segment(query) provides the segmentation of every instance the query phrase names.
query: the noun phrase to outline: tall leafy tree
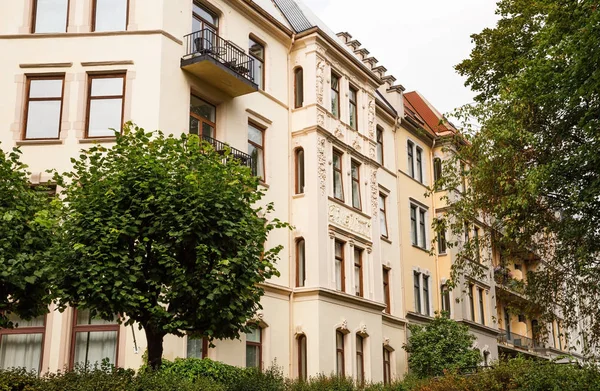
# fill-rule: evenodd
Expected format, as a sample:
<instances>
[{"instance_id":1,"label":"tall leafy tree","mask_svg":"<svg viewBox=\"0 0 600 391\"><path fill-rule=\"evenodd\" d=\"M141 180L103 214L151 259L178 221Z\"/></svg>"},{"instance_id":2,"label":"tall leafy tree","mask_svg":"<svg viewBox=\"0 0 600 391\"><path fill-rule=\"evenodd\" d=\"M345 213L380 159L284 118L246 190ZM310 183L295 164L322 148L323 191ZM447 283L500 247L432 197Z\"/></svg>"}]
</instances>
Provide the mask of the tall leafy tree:
<instances>
[{"instance_id":1,"label":"tall leafy tree","mask_svg":"<svg viewBox=\"0 0 600 391\"><path fill-rule=\"evenodd\" d=\"M476 367L482 359L481 354L473 348L473 343L476 339L475 335L470 334L468 326L459 323L449 318L445 315L436 314L435 318L425 326L409 325L410 335L406 343L403 347L409 355L408 362L411 373L423 378L443 375L445 371L450 371Z\"/></svg>"},{"instance_id":2,"label":"tall leafy tree","mask_svg":"<svg viewBox=\"0 0 600 391\"><path fill-rule=\"evenodd\" d=\"M160 368L164 336L168 334L202 336L211 340L234 338L249 327L246 323L260 307L259 300L264 293L259 284L278 273L274 267L281 245L267 250L265 244L271 230L287 225L267 218L274 206L258 206L263 196L258 180L229 150L217 151L194 135L166 136L160 132L147 133L139 127L126 127L123 135L117 135L116 145L109 149L97 145L72 160L73 171L55 177L63 188L64 208L61 252L57 252L59 299L61 305L91 310L97 316L111 320L116 313L127 324L137 323L145 332L148 349L148 363L153 368Z\"/></svg>"},{"instance_id":3,"label":"tall leafy tree","mask_svg":"<svg viewBox=\"0 0 600 391\"><path fill-rule=\"evenodd\" d=\"M52 204L44 192L34 190L30 185L28 167L20 161L20 150L15 148L7 154L0 148L0 328L11 328L15 326L10 318L14 315L20 318L28 319L45 314L51 301L49 277L50 269L47 260L53 242L55 222Z\"/></svg>"},{"instance_id":4,"label":"tall leafy tree","mask_svg":"<svg viewBox=\"0 0 600 391\"><path fill-rule=\"evenodd\" d=\"M472 36L475 46L469 58L457 65L456 70L467 79L466 84L478 93L474 103L457 112L464 121L468 143L455 143L455 159L448 163L445 178L436 185L440 188L453 188L464 178L468 184L468 190L454 199L445 224L459 235L462 221L480 217L490 226L487 239L505 258L516 255L537 257L542 264L528 280L527 291L537 311L543 311L549 318L558 311L571 326L584 321L588 329L587 340L593 346L600 341L600 187L600 5L597 0L499 0L497 9L500 19L497 25ZM462 170L457 161L469 162Z\"/></svg>"}]
</instances>

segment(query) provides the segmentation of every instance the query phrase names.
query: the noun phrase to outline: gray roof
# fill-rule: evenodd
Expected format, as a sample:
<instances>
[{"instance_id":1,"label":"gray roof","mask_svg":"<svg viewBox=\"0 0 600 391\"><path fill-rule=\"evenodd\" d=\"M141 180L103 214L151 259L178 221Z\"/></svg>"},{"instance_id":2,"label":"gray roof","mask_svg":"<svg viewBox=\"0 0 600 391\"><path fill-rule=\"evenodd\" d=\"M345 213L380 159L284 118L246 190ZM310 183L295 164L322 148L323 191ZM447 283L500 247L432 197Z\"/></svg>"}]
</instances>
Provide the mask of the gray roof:
<instances>
[{"instance_id":1,"label":"gray roof","mask_svg":"<svg viewBox=\"0 0 600 391\"><path fill-rule=\"evenodd\" d=\"M287 20L274 4L273 0L253 0L253 2L268 13L278 21L291 30L295 29L289 24Z\"/></svg>"},{"instance_id":2,"label":"gray roof","mask_svg":"<svg viewBox=\"0 0 600 391\"><path fill-rule=\"evenodd\" d=\"M302 11L297 3L293 0L273 0L273 1L279 9L280 11L292 27L295 32L298 33L309 29L314 26L308 19Z\"/></svg>"}]
</instances>

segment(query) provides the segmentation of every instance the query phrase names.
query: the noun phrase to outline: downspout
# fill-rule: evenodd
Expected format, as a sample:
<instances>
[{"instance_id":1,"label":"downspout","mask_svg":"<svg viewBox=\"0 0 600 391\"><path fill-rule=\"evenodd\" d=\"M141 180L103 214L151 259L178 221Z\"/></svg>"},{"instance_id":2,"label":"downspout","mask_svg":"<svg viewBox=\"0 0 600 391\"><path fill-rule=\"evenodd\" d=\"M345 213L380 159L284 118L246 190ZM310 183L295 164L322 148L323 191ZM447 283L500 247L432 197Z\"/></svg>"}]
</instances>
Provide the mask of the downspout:
<instances>
[{"instance_id":1,"label":"downspout","mask_svg":"<svg viewBox=\"0 0 600 391\"><path fill-rule=\"evenodd\" d=\"M288 246L290 253L289 271L288 275L290 291L288 299L289 303L289 362L288 377L292 379L293 362L294 339L294 325L293 306L295 279L293 278L294 262L294 238L289 234ZM288 77L287 81L288 85L288 163L289 165L293 158L292 147L292 105L290 104L292 97L292 92L290 88L291 78L291 52L295 42L296 34L292 33L291 42L287 56L287 71ZM292 222L292 197L288 195L288 221ZM289 182L288 184L288 192L290 189ZM294 179L294 174L290 178Z\"/></svg>"},{"instance_id":2,"label":"downspout","mask_svg":"<svg viewBox=\"0 0 600 391\"><path fill-rule=\"evenodd\" d=\"M434 157L434 150L436 143L436 137L434 137L433 140L430 152L430 176L432 184L434 179L433 167ZM440 280L439 262L439 255L437 251L435 253L436 277L437 275L436 282L436 288L440 289L440 285L441 279ZM438 303L437 307L440 311L442 307L441 298L441 290L437 296L436 300ZM432 195L432 218L437 218L437 216L434 217L433 215L435 212L435 196Z\"/></svg>"}]
</instances>

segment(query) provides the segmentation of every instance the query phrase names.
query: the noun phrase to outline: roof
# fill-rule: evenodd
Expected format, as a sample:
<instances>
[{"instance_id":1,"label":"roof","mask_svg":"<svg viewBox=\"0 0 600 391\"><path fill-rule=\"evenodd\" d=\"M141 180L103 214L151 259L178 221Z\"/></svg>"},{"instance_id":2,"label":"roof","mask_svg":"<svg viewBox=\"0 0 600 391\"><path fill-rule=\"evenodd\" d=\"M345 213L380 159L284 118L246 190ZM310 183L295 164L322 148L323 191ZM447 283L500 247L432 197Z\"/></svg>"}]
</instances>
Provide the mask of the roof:
<instances>
[{"instance_id":1,"label":"roof","mask_svg":"<svg viewBox=\"0 0 600 391\"><path fill-rule=\"evenodd\" d=\"M376 90L376 95L377 99L381 101L383 106L385 107L396 115L398 115L397 111L390 103L379 91L380 90Z\"/></svg>"},{"instance_id":2,"label":"roof","mask_svg":"<svg viewBox=\"0 0 600 391\"><path fill-rule=\"evenodd\" d=\"M423 118L419 114L415 107L411 104L409 100L408 101L405 94L404 97L404 113L405 117L411 122L427 131L430 135L435 135L435 133L432 129Z\"/></svg>"},{"instance_id":3,"label":"roof","mask_svg":"<svg viewBox=\"0 0 600 391\"><path fill-rule=\"evenodd\" d=\"M407 102L414 112L419 115L426 124L429 129L437 134L449 132L457 133L457 130L450 124L447 121L441 113L431 105L418 91L413 91L404 94L405 103L405 107Z\"/></svg>"}]
</instances>

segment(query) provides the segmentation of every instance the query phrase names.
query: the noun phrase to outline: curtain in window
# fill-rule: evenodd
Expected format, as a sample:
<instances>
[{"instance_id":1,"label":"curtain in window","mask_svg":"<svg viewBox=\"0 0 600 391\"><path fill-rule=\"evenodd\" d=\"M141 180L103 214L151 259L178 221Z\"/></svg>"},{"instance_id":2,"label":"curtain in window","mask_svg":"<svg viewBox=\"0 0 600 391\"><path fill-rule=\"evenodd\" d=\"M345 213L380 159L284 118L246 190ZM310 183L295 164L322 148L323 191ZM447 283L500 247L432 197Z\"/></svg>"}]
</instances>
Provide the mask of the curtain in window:
<instances>
[{"instance_id":1,"label":"curtain in window","mask_svg":"<svg viewBox=\"0 0 600 391\"><path fill-rule=\"evenodd\" d=\"M42 348L42 333L36 334L11 334L3 335L0 345L0 369L7 369L13 367L22 367L29 371L31 370L39 372L40 363Z\"/></svg>"},{"instance_id":2,"label":"curtain in window","mask_svg":"<svg viewBox=\"0 0 600 391\"><path fill-rule=\"evenodd\" d=\"M92 331L90 332L80 332L76 333L75 342L75 352L74 365L92 365L101 363L105 358L112 364L116 364L117 336L117 331Z\"/></svg>"}]
</instances>

